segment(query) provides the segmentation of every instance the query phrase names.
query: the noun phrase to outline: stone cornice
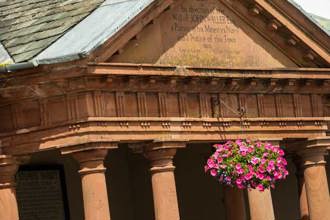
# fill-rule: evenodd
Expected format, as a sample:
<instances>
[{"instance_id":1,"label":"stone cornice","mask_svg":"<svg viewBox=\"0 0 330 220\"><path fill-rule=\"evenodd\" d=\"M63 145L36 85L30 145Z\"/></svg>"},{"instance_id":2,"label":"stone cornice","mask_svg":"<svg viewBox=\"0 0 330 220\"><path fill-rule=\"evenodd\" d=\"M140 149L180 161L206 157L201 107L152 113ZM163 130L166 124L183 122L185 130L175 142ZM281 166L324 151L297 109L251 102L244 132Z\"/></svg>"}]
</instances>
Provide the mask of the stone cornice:
<instances>
[{"instance_id":1,"label":"stone cornice","mask_svg":"<svg viewBox=\"0 0 330 220\"><path fill-rule=\"evenodd\" d=\"M200 91L207 92L261 93L330 93L330 69L233 69L211 68L182 67L168 66L119 64L99 63L101 64L89 64L86 70L79 73L68 74L65 76L57 76L50 79L32 75L28 78L4 78L0 80L3 85L0 89L1 104L9 103L14 101L19 102L23 99L40 99L78 92L98 90L119 91L129 91L133 90L140 91L183 91L196 92ZM54 71L54 76L58 73Z\"/></svg>"}]
</instances>

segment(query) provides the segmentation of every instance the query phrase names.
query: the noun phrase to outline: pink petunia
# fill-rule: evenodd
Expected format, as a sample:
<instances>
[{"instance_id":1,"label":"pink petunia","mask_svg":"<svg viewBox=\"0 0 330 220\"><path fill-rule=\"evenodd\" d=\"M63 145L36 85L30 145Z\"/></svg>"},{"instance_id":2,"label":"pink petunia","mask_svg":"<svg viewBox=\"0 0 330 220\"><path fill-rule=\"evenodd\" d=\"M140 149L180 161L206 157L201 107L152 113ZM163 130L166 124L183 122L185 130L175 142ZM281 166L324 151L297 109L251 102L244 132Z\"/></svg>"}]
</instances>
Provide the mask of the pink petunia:
<instances>
[{"instance_id":1,"label":"pink petunia","mask_svg":"<svg viewBox=\"0 0 330 220\"><path fill-rule=\"evenodd\" d=\"M252 157L251 162L251 163L255 165L259 163L260 162L260 158L254 157Z\"/></svg>"},{"instance_id":2,"label":"pink petunia","mask_svg":"<svg viewBox=\"0 0 330 220\"><path fill-rule=\"evenodd\" d=\"M215 169L211 169L210 172L210 173L212 176L216 176L217 175L217 171Z\"/></svg>"},{"instance_id":3,"label":"pink petunia","mask_svg":"<svg viewBox=\"0 0 330 220\"><path fill-rule=\"evenodd\" d=\"M253 173L249 172L251 173L247 173L244 178L247 180L249 180L253 178Z\"/></svg>"},{"instance_id":4,"label":"pink petunia","mask_svg":"<svg viewBox=\"0 0 330 220\"><path fill-rule=\"evenodd\" d=\"M257 187L258 190L262 192L263 191L265 190L264 186L261 184L260 183Z\"/></svg>"},{"instance_id":5,"label":"pink petunia","mask_svg":"<svg viewBox=\"0 0 330 220\"><path fill-rule=\"evenodd\" d=\"M256 176L258 179L263 180L265 178L264 174L260 173L259 172Z\"/></svg>"},{"instance_id":6,"label":"pink petunia","mask_svg":"<svg viewBox=\"0 0 330 220\"><path fill-rule=\"evenodd\" d=\"M216 167L216 164L213 159L208 159L207 162L207 164L209 168L213 168Z\"/></svg>"}]
</instances>

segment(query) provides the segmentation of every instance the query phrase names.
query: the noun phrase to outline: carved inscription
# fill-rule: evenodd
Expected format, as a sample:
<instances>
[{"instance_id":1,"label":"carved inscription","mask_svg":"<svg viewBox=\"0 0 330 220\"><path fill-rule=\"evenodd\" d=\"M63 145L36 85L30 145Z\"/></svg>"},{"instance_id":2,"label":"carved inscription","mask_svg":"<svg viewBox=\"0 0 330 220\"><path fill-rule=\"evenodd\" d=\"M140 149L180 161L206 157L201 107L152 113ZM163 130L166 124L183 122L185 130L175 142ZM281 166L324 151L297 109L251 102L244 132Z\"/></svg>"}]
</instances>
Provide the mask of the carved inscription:
<instances>
[{"instance_id":1,"label":"carved inscription","mask_svg":"<svg viewBox=\"0 0 330 220\"><path fill-rule=\"evenodd\" d=\"M61 184L60 179L60 175L59 171L54 169L55 170L29 170L19 171L17 175L17 196L19 208L20 218L22 220L42 219L63 220L65 219L65 215Z\"/></svg>"}]
</instances>

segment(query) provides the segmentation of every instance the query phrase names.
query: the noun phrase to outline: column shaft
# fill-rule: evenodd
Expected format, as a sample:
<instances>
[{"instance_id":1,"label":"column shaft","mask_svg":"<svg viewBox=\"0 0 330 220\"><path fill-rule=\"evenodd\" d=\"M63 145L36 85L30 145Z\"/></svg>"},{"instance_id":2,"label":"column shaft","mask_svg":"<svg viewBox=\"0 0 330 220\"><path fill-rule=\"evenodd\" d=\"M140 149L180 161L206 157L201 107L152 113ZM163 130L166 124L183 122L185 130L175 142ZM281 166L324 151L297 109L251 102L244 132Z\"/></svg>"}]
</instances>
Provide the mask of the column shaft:
<instances>
[{"instance_id":1,"label":"column shaft","mask_svg":"<svg viewBox=\"0 0 330 220\"><path fill-rule=\"evenodd\" d=\"M309 209L310 217L311 220L330 220L330 209L329 192L326 174L325 166L323 165L321 166L314 166L306 167L304 173L306 188L307 197Z\"/></svg>"},{"instance_id":2,"label":"column shaft","mask_svg":"<svg viewBox=\"0 0 330 220\"><path fill-rule=\"evenodd\" d=\"M250 212L251 220L273 220L275 219L271 194L271 190L266 190L263 192L257 191L259 190L253 189L255 190L249 190L248 192L248 196Z\"/></svg>"},{"instance_id":3,"label":"column shaft","mask_svg":"<svg viewBox=\"0 0 330 220\"><path fill-rule=\"evenodd\" d=\"M103 161L107 153L107 150L92 150L88 151L84 151L72 154L80 163L80 169L79 173L81 174L82 187L84 208L85 220L110 220L110 212L108 198L107 187L105 175L105 171L106 169L103 164Z\"/></svg>"},{"instance_id":4,"label":"column shaft","mask_svg":"<svg viewBox=\"0 0 330 220\"><path fill-rule=\"evenodd\" d=\"M246 218L245 204L244 195L244 191L236 188L228 187L224 187L225 200L226 216L226 220L245 220Z\"/></svg>"},{"instance_id":5,"label":"column shaft","mask_svg":"<svg viewBox=\"0 0 330 220\"><path fill-rule=\"evenodd\" d=\"M302 160L299 156L295 155L293 158L293 162L295 163L296 169L296 174L298 191L299 201L299 206L300 220L309 220L308 202L307 199L306 188L304 176L304 168Z\"/></svg>"},{"instance_id":6,"label":"column shaft","mask_svg":"<svg viewBox=\"0 0 330 220\"><path fill-rule=\"evenodd\" d=\"M17 204L15 186L15 176L18 167L15 160L11 157L3 155L0 155L0 219L7 220L18 220L19 218L18 208Z\"/></svg>"},{"instance_id":7,"label":"column shaft","mask_svg":"<svg viewBox=\"0 0 330 220\"><path fill-rule=\"evenodd\" d=\"M169 171L157 172L152 172L152 182L153 194L155 214L155 220L165 220L169 219L174 220L178 220L180 219L177 199L177 195L174 175L173 171L167 170Z\"/></svg>"},{"instance_id":8,"label":"column shaft","mask_svg":"<svg viewBox=\"0 0 330 220\"><path fill-rule=\"evenodd\" d=\"M301 157L304 170L304 179L308 204L309 220L330 220L330 199L325 166L326 162L324 159L324 155L326 155L327 151L326 143L322 143L323 139L318 139L314 140L310 140L306 147L302 151L298 152Z\"/></svg>"},{"instance_id":9,"label":"column shaft","mask_svg":"<svg viewBox=\"0 0 330 220\"><path fill-rule=\"evenodd\" d=\"M153 143L145 149L145 156L150 160L151 164L151 173L153 194L155 215L155 220L180 220L176 188L174 173L173 159L177 148L181 148L185 146L184 143L170 142L157 142Z\"/></svg>"}]
</instances>

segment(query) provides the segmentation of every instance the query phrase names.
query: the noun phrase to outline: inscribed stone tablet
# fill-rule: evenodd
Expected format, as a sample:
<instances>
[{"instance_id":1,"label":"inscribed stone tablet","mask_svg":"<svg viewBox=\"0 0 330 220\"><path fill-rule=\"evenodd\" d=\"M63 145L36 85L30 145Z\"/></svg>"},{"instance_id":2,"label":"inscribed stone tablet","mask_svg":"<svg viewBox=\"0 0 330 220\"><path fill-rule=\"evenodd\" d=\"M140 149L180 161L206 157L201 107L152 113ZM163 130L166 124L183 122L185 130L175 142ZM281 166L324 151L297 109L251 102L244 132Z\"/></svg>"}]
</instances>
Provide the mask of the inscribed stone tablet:
<instances>
[{"instance_id":1,"label":"inscribed stone tablet","mask_svg":"<svg viewBox=\"0 0 330 220\"><path fill-rule=\"evenodd\" d=\"M19 208L20 220L62 220L66 219L65 214L62 190L60 170L56 169L49 170L22 170L18 172L17 177L17 196L18 204Z\"/></svg>"}]
</instances>

